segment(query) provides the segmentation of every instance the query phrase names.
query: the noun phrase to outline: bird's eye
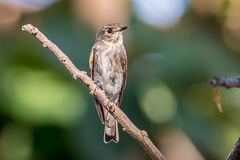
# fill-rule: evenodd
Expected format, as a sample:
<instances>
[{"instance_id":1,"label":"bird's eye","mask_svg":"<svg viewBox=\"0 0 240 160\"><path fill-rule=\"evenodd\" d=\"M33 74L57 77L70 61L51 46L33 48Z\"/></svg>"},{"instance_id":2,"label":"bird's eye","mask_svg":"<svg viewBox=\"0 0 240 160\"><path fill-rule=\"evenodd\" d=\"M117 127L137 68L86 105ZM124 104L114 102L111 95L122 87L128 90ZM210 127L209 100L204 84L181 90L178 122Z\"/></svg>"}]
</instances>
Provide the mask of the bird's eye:
<instances>
[{"instance_id":1,"label":"bird's eye","mask_svg":"<svg viewBox=\"0 0 240 160\"><path fill-rule=\"evenodd\" d=\"M108 29L107 30L108 33L112 33L113 30L110 28Z\"/></svg>"}]
</instances>

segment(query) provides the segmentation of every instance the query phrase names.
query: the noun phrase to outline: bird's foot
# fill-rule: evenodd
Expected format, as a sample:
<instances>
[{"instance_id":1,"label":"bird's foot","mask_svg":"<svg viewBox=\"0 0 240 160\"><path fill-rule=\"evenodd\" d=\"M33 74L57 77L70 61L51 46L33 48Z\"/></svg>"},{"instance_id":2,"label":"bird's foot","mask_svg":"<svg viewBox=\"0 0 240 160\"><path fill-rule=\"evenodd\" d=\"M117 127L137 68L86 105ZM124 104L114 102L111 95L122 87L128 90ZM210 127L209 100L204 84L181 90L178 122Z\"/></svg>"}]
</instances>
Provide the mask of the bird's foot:
<instances>
[{"instance_id":1,"label":"bird's foot","mask_svg":"<svg viewBox=\"0 0 240 160\"><path fill-rule=\"evenodd\" d=\"M99 87L98 85L93 91L90 91L90 94L93 95L94 95L96 91Z\"/></svg>"},{"instance_id":2,"label":"bird's foot","mask_svg":"<svg viewBox=\"0 0 240 160\"><path fill-rule=\"evenodd\" d=\"M114 112L115 110L115 109L114 105L109 105L110 102L115 103L113 102L112 101L113 98L111 98L106 105L106 106L109 111Z\"/></svg>"}]
</instances>

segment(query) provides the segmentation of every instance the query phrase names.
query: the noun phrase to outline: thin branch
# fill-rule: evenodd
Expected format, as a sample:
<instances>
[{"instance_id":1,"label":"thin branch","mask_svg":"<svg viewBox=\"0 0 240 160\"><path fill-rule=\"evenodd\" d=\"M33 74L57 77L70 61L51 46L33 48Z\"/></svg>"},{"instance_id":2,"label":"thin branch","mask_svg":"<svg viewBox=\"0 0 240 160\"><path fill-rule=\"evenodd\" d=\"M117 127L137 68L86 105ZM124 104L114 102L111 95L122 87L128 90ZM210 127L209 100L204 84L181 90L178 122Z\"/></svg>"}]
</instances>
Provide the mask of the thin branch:
<instances>
[{"instance_id":1,"label":"thin branch","mask_svg":"<svg viewBox=\"0 0 240 160\"><path fill-rule=\"evenodd\" d=\"M240 78L236 78L220 77L213 77L210 81L210 85L213 87L222 86L228 89L231 88L240 88Z\"/></svg>"},{"instance_id":2,"label":"thin branch","mask_svg":"<svg viewBox=\"0 0 240 160\"><path fill-rule=\"evenodd\" d=\"M221 113L223 112L222 107L220 100L220 97L216 88L216 87L220 87L220 86L224 87L228 89L233 88L240 88L240 78L236 78L222 77L214 77L210 79L209 83L212 87L216 103L218 108Z\"/></svg>"},{"instance_id":3,"label":"thin branch","mask_svg":"<svg viewBox=\"0 0 240 160\"><path fill-rule=\"evenodd\" d=\"M227 159L225 160L239 160L240 158L240 138L239 136L238 140L233 147L231 151L227 157Z\"/></svg>"},{"instance_id":4,"label":"thin branch","mask_svg":"<svg viewBox=\"0 0 240 160\"><path fill-rule=\"evenodd\" d=\"M125 131L130 135L140 144L153 160L166 160L164 156L162 154L152 142L149 138L147 132L143 130L139 130L130 120L122 110L113 103L112 102L108 103L110 101L103 90L100 89L88 75L87 77L87 72L83 71L80 71L62 51L53 43L37 28L30 24L29 24L22 26L22 31L27 32L34 36L43 46L44 47L50 50L58 59L62 64L70 73L74 79L78 79L79 80L90 90L90 94L91 94L108 110L111 115L113 115L122 127L124 132Z\"/></svg>"}]
</instances>

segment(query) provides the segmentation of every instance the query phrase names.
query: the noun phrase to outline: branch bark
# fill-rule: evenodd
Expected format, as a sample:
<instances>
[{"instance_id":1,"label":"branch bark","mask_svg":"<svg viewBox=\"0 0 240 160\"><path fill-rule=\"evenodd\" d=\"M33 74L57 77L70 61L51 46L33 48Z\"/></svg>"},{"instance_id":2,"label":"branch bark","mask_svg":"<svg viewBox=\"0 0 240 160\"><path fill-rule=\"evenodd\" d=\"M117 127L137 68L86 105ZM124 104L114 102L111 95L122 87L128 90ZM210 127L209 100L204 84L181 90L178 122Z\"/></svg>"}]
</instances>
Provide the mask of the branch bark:
<instances>
[{"instance_id":1,"label":"branch bark","mask_svg":"<svg viewBox=\"0 0 240 160\"><path fill-rule=\"evenodd\" d=\"M135 139L143 148L149 155L153 160L166 160L164 156L162 154L152 142L148 136L147 132L143 130L139 130L130 120L122 110L109 100L104 91L99 88L94 82L87 74L87 72L79 70L65 54L53 43L37 28L30 24L27 24L22 26L22 31L27 32L32 35L41 43L42 43L43 47L46 48L52 52L58 59L66 69L67 69L74 79L80 80L90 91L90 94L94 96L109 112L109 113L115 117L115 118L123 128L123 131L125 131Z\"/></svg>"},{"instance_id":2,"label":"branch bark","mask_svg":"<svg viewBox=\"0 0 240 160\"><path fill-rule=\"evenodd\" d=\"M222 86L228 89L231 88L240 88L240 78L236 78L222 77L213 77L209 82L212 87L215 87Z\"/></svg>"},{"instance_id":3,"label":"branch bark","mask_svg":"<svg viewBox=\"0 0 240 160\"><path fill-rule=\"evenodd\" d=\"M231 151L227 157L227 159L225 160L239 160L240 154L240 138L239 136L238 140L233 147Z\"/></svg>"}]
</instances>

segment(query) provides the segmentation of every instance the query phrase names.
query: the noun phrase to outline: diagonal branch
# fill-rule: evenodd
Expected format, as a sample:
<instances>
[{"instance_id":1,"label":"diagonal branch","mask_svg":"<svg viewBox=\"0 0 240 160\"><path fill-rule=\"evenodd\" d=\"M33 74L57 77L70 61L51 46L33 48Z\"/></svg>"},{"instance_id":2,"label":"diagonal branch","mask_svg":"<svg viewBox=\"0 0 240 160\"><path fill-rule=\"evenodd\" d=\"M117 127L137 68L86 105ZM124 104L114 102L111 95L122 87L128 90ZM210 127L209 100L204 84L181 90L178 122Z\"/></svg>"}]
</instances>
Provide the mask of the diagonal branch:
<instances>
[{"instance_id":1,"label":"diagonal branch","mask_svg":"<svg viewBox=\"0 0 240 160\"><path fill-rule=\"evenodd\" d=\"M109 100L104 91L99 88L94 82L87 74L88 73L84 71L80 71L62 51L53 43L37 28L30 24L29 24L22 26L22 31L27 32L34 36L42 45L53 53L67 70L69 71L73 78L79 80L90 90L90 94L91 94L109 111L111 115L113 115L122 127L124 132L125 131L130 135L140 144L153 160L166 160L164 156L162 154L156 147L149 138L146 131L142 130L139 130L130 120L124 113L122 110Z\"/></svg>"}]
</instances>

